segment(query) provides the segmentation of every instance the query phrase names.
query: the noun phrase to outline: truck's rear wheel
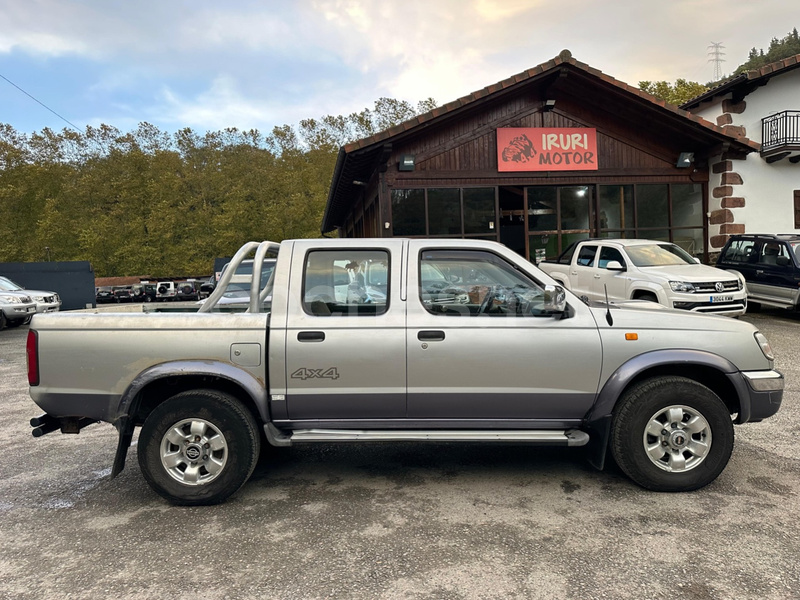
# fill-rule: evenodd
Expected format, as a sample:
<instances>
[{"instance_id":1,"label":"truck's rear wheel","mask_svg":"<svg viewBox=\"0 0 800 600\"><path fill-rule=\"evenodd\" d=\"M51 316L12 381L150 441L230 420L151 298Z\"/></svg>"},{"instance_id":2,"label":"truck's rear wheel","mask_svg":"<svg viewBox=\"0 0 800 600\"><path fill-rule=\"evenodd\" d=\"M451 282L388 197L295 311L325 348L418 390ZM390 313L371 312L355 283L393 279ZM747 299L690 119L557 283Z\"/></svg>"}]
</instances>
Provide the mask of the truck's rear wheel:
<instances>
[{"instance_id":1,"label":"truck's rear wheel","mask_svg":"<svg viewBox=\"0 0 800 600\"><path fill-rule=\"evenodd\" d=\"M141 469L150 486L161 496L178 505L204 505L222 502L241 488L250 476L257 463L260 449L260 438L256 423L250 412L231 396L214 390L191 390L176 395L157 407L144 422L139 436L138 457Z\"/></svg>"},{"instance_id":2,"label":"truck's rear wheel","mask_svg":"<svg viewBox=\"0 0 800 600\"><path fill-rule=\"evenodd\" d=\"M700 383L681 377L666 376L651 379L641 383L626 393L615 412L611 432L611 451L618 465L635 482L648 489L665 492L690 491L704 486L716 479L728 463L734 445L734 431L730 413L725 405L716 394Z\"/></svg>"}]
</instances>

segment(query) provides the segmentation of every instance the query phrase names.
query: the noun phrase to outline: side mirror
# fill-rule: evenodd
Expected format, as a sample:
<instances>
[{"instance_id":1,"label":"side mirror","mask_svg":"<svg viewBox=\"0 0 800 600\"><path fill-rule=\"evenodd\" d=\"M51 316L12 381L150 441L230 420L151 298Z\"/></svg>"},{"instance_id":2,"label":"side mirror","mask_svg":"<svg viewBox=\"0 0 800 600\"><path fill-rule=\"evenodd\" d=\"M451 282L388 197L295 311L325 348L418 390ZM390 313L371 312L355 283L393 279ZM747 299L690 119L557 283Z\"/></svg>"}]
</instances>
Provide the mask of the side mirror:
<instances>
[{"instance_id":1,"label":"side mirror","mask_svg":"<svg viewBox=\"0 0 800 600\"><path fill-rule=\"evenodd\" d=\"M701 264L701 260L699 258L695 257L693 257L694 262L697 264Z\"/></svg>"},{"instance_id":2,"label":"side mirror","mask_svg":"<svg viewBox=\"0 0 800 600\"><path fill-rule=\"evenodd\" d=\"M619 271L621 272L626 271L626 267L618 261L614 260L610 261L606 264L606 269L612 271Z\"/></svg>"},{"instance_id":3,"label":"side mirror","mask_svg":"<svg viewBox=\"0 0 800 600\"><path fill-rule=\"evenodd\" d=\"M544 289L543 310L547 312L558 313L563 313L566 308L566 294L563 287L555 285L546 285Z\"/></svg>"}]
</instances>

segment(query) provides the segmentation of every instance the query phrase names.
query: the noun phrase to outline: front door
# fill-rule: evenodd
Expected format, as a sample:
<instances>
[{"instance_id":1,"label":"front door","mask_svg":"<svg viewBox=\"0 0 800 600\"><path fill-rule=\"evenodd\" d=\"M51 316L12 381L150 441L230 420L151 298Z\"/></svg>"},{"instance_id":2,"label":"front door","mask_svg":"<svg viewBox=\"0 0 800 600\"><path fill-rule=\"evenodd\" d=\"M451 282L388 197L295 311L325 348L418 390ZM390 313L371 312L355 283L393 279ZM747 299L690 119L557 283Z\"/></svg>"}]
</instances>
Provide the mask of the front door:
<instances>
[{"instance_id":1,"label":"front door","mask_svg":"<svg viewBox=\"0 0 800 600\"><path fill-rule=\"evenodd\" d=\"M477 250L454 244L452 249L439 248L423 240L412 240L409 245L411 265L419 257L420 269L409 274L408 309L408 418L418 420L460 421L460 426L497 427L514 420L537 420L555 426L566 419L580 419L592 404L597 390L601 365L601 345L594 320L585 304L577 303L570 318L559 319L542 313L543 286L520 265L500 252Z\"/></svg>"}]
</instances>

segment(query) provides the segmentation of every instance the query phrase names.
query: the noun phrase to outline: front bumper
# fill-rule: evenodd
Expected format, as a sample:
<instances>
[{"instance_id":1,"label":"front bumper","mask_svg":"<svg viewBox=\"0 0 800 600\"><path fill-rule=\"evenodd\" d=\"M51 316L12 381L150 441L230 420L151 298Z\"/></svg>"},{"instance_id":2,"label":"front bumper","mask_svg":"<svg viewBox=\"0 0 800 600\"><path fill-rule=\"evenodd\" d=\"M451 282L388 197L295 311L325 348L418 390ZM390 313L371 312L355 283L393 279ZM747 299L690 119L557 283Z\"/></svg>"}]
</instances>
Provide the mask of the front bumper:
<instances>
[{"instance_id":1,"label":"front bumper","mask_svg":"<svg viewBox=\"0 0 800 600\"><path fill-rule=\"evenodd\" d=\"M741 373L742 378L746 384L750 403L750 414L747 422L759 421L776 414L781 405L785 381L783 376L780 372L773 370L769 371L753 371Z\"/></svg>"},{"instance_id":2,"label":"front bumper","mask_svg":"<svg viewBox=\"0 0 800 600\"><path fill-rule=\"evenodd\" d=\"M731 294L679 294L680 298L673 298L673 308L681 310L685 310L710 314L717 314L729 316L740 316L746 314L747 304L747 300L746 295L742 292L738 292Z\"/></svg>"}]
</instances>

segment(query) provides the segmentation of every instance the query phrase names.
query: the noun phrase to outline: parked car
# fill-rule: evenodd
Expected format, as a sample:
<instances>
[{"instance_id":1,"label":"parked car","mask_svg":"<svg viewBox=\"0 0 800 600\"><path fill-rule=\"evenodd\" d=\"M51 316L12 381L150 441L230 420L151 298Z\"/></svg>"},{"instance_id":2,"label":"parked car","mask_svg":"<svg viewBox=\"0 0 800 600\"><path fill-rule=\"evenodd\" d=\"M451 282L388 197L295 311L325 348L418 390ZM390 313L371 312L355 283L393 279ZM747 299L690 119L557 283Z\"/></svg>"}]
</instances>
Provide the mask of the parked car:
<instances>
[{"instance_id":1,"label":"parked car","mask_svg":"<svg viewBox=\"0 0 800 600\"><path fill-rule=\"evenodd\" d=\"M138 302L152 302L156 300L157 292L157 284L144 283L142 284L135 284L131 286L133 294L133 301Z\"/></svg>"},{"instance_id":2,"label":"parked car","mask_svg":"<svg viewBox=\"0 0 800 600\"><path fill-rule=\"evenodd\" d=\"M55 312L59 310L62 303L59 295L55 292L50 291L32 290L25 289L16 283L5 277L0 276L0 290L7 291L18 291L30 296L36 304L36 312L40 313L51 312Z\"/></svg>"},{"instance_id":3,"label":"parked car","mask_svg":"<svg viewBox=\"0 0 800 600\"><path fill-rule=\"evenodd\" d=\"M157 288L156 299L159 301L173 301L175 298L177 293L175 283L171 281L163 281L157 283Z\"/></svg>"},{"instance_id":4,"label":"parked car","mask_svg":"<svg viewBox=\"0 0 800 600\"><path fill-rule=\"evenodd\" d=\"M31 316L36 314L37 309L36 304L32 297L24 292L12 290L4 290L0 289L0 331L6 327L16 327L30 320Z\"/></svg>"},{"instance_id":5,"label":"parked car","mask_svg":"<svg viewBox=\"0 0 800 600\"><path fill-rule=\"evenodd\" d=\"M117 286L113 288L113 294L116 302L120 303L123 302L133 302L133 293L131 287L127 286Z\"/></svg>"},{"instance_id":6,"label":"parked car","mask_svg":"<svg viewBox=\"0 0 800 600\"><path fill-rule=\"evenodd\" d=\"M200 299L200 281L184 281L176 284L176 293L175 300L185 301L198 300Z\"/></svg>"},{"instance_id":7,"label":"parked car","mask_svg":"<svg viewBox=\"0 0 800 600\"><path fill-rule=\"evenodd\" d=\"M733 270L742 275L747 282L748 298L752 309L757 309L762 304L769 306L797 310L800 306L800 234L741 234L731 236L721 252L717 262L717 268Z\"/></svg>"},{"instance_id":8,"label":"parked car","mask_svg":"<svg viewBox=\"0 0 800 600\"><path fill-rule=\"evenodd\" d=\"M200 299L206 298L213 292L216 287L216 279L214 275L212 275L206 281L201 284L200 289Z\"/></svg>"},{"instance_id":9,"label":"parked car","mask_svg":"<svg viewBox=\"0 0 800 600\"><path fill-rule=\"evenodd\" d=\"M589 300L602 301L606 298L613 301L648 300L668 307L687 311L717 314L736 317L746 313L747 301L744 278L739 274L702 264L680 247L669 242L637 239L593 239L579 241L567 248L556 261L541 261L538 266L556 280L576 294Z\"/></svg>"},{"instance_id":10,"label":"parked car","mask_svg":"<svg viewBox=\"0 0 800 600\"><path fill-rule=\"evenodd\" d=\"M96 289L96 304L117 302L114 295L113 288L110 286L101 286Z\"/></svg>"}]
</instances>

